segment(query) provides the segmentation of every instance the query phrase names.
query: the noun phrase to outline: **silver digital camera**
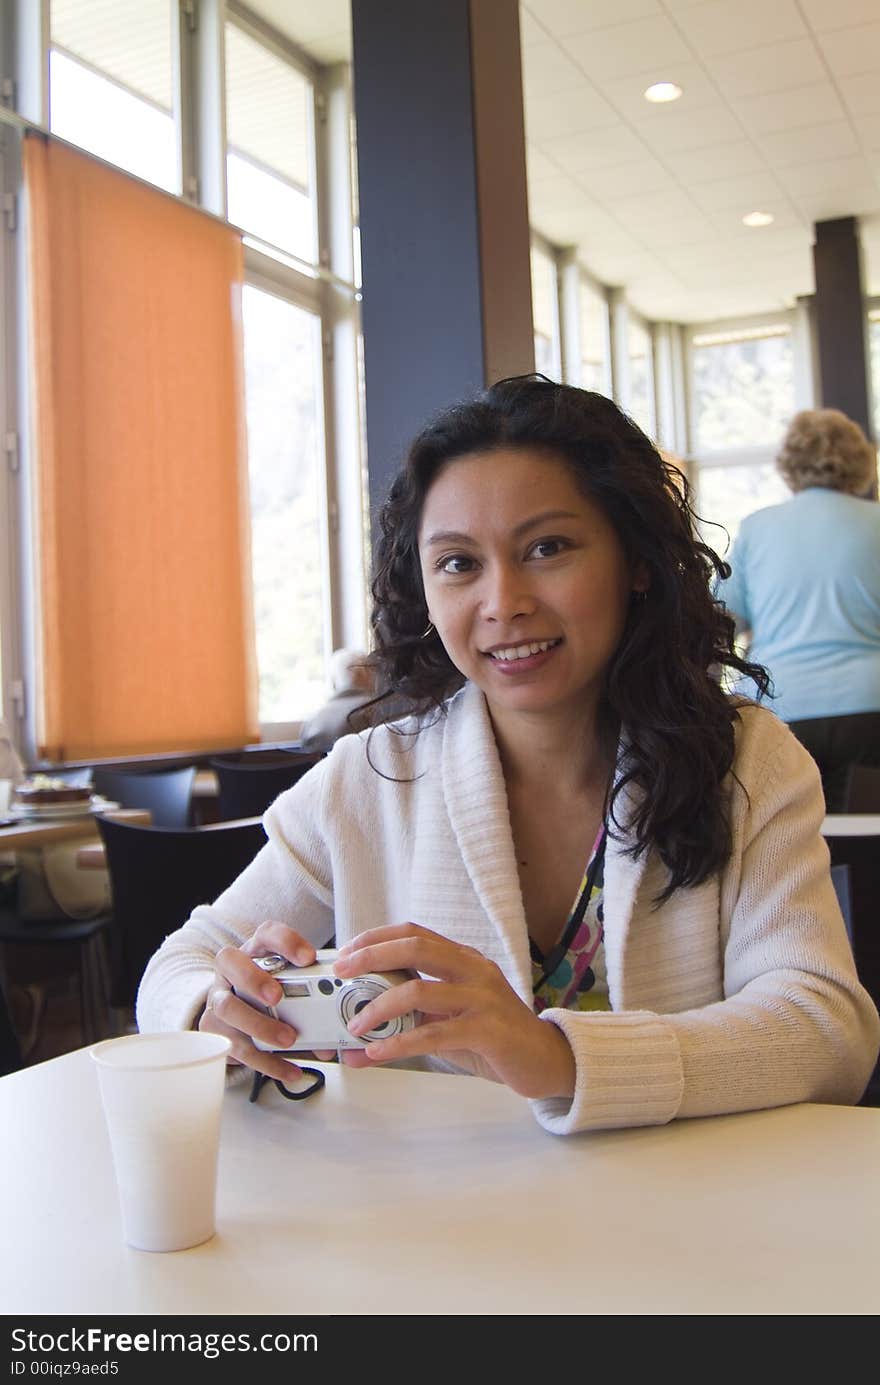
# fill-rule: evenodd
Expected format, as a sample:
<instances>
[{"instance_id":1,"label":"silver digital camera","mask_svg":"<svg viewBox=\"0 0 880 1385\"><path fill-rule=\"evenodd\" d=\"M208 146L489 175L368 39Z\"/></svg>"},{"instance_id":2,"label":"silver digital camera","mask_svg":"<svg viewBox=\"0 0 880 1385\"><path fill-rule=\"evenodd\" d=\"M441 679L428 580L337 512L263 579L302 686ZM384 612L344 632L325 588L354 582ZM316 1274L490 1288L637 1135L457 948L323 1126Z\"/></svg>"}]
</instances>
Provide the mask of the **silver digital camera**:
<instances>
[{"instance_id":1,"label":"silver digital camera","mask_svg":"<svg viewBox=\"0 0 880 1385\"><path fill-rule=\"evenodd\" d=\"M393 986L412 979L414 974L406 971L372 972L353 978L343 979L335 976L332 967L337 955L336 950L324 949L317 952L316 962L312 966L294 967L284 958L276 954L254 958L254 963L280 982L284 993L277 1005L261 1007L274 1018L291 1026L297 1031L297 1037L290 1049L280 1049L255 1039L257 1048L269 1051L312 1051L326 1049L362 1049L373 1041L390 1038L411 1030L418 1022L418 1012L408 1012L358 1036L349 1033L347 1025L369 1002Z\"/></svg>"}]
</instances>

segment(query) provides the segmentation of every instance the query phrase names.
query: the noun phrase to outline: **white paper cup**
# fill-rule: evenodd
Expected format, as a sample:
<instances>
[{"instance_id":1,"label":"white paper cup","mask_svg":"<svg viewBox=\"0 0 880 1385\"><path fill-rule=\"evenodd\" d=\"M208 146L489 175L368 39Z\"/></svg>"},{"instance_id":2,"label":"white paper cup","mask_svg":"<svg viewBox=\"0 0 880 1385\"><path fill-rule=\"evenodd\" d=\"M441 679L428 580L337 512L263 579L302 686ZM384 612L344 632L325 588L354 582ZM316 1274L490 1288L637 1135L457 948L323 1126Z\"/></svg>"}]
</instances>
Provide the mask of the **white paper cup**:
<instances>
[{"instance_id":1,"label":"white paper cup","mask_svg":"<svg viewBox=\"0 0 880 1385\"><path fill-rule=\"evenodd\" d=\"M150 1251L176 1251L200 1244L214 1235L218 1152L226 1057L232 1045L227 1038L197 1030L156 1034L134 1034L102 1042L89 1049L96 1066L112 1151L125 1241L135 1248Z\"/></svg>"}]
</instances>

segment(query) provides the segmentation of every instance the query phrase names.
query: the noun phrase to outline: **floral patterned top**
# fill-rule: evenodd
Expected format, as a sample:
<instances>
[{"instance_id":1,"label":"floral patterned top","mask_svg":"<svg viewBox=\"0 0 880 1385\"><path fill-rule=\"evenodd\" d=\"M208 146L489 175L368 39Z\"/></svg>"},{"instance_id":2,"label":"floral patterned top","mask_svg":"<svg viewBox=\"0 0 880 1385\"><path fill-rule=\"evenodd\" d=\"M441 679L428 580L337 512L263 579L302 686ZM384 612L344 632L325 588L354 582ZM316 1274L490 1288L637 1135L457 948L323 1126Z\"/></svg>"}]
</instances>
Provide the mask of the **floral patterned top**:
<instances>
[{"instance_id":1,"label":"floral patterned top","mask_svg":"<svg viewBox=\"0 0 880 1385\"><path fill-rule=\"evenodd\" d=\"M595 841L571 911L559 942L545 957L530 939L534 1004L536 1014L551 1006L576 1010L610 1010L605 966L603 932L603 878L606 832L603 824Z\"/></svg>"}]
</instances>

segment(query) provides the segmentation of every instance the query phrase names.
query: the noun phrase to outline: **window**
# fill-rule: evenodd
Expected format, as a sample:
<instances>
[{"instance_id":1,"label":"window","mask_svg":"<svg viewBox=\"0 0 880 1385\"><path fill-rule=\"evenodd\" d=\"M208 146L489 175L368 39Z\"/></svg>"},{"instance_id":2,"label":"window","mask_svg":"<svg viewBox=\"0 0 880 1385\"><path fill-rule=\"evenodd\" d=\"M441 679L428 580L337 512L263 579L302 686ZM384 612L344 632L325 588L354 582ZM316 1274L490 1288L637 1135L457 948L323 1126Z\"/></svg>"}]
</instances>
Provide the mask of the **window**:
<instances>
[{"instance_id":1,"label":"window","mask_svg":"<svg viewBox=\"0 0 880 1385\"><path fill-rule=\"evenodd\" d=\"M737 326L724 330L695 332L691 338L692 422L697 460L697 508L704 521L721 523L733 539L743 518L751 512L783 501L791 494L774 466L775 450L796 408L793 354L790 326L786 321ZM724 548L724 537L707 526L704 536L716 547Z\"/></svg>"},{"instance_id":2,"label":"window","mask_svg":"<svg viewBox=\"0 0 880 1385\"><path fill-rule=\"evenodd\" d=\"M632 418L649 437L654 438L656 430L652 349L652 337L649 329L630 314L628 320L627 339L630 374L630 395L628 411Z\"/></svg>"},{"instance_id":3,"label":"window","mask_svg":"<svg viewBox=\"0 0 880 1385\"><path fill-rule=\"evenodd\" d=\"M790 328L785 324L726 332L695 334L692 339L692 368L696 449L698 453L754 446L774 446L781 437L795 409L794 369Z\"/></svg>"},{"instance_id":4,"label":"window","mask_svg":"<svg viewBox=\"0 0 880 1385\"><path fill-rule=\"evenodd\" d=\"M257 238L311 264L317 261L316 219L313 192L313 87L297 69L231 23L226 25L227 165L228 218Z\"/></svg>"},{"instance_id":5,"label":"window","mask_svg":"<svg viewBox=\"0 0 880 1385\"><path fill-rule=\"evenodd\" d=\"M325 694L325 584L322 415L320 320L315 314L270 293L246 285L243 303L253 586L259 684L259 722L284 724L317 708Z\"/></svg>"},{"instance_id":6,"label":"window","mask_svg":"<svg viewBox=\"0 0 880 1385\"><path fill-rule=\"evenodd\" d=\"M580 284L580 336L581 358L581 384L583 388L603 394L610 394L609 370L609 330L608 307L604 297L582 278Z\"/></svg>"},{"instance_id":7,"label":"window","mask_svg":"<svg viewBox=\"0 0 880 1385\"><path fill-rule=\"evenodd\" d=\"M740 460L718 465L699 464L697 471L697 508L701 521L701 532L706 541L723 556L727 548L727 536L717 525L722 525L732 543L744 518L755 511L790 499L790 492L770 459L753 461Z\"/></svg>"},{"instance_id":8,"label":"window","mask_svg":"<svg viewBox=\"0 0 880 1385\"><path fill-rule=\"evenodd\" d=\"M531 275L533 310L533 322L536 371L558 381L561 376L561 360L557 287L556 263L552 256L534 244L531 249Z\"/></svg>"},{"instance_id":9,"label":"window","mask_svg":"<svg viewBox=\"0 0 880 1385\"><path fill-rule=\"evenodd\" d=\"M168 191L180 193L172 92L171 33L171 7L167 0L52 0L50 15L50 128L55 134L113 164Z\"/></svg>"}]
</instances>

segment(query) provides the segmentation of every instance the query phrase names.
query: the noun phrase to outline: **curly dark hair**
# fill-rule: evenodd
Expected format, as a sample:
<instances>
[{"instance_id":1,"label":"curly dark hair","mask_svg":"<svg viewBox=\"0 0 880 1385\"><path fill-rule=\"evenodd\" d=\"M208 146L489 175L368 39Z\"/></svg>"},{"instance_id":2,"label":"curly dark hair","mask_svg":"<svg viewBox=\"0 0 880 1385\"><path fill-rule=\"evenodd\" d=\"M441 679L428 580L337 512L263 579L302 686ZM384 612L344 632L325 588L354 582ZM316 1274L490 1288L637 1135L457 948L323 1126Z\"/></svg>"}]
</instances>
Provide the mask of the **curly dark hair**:
<instances>
[{"instance_id":1,"label":"curly dark hair","mask_svg":"<svg viewBox=\"0 0 880 1385\"><path fill-rule=\"evenodd\" d=\"M600 735L617 759L617 773L607 806L609 822L620 828L614 805L625 786L633 785L635 810L627 825L634 859L654 845L670 873L661 900L681 886L697 885L721 868L729 853L729 821L724 781L733 764L737 702L722 690L719 673L726 668L751 677L763 697L770 689L766 669L741 658L734 647L735 621L712 596L711 580L729 575L729 566L698 537L686 477L663 457L636 424L605 396L531 375L500 381L476 398L442 411L415 439L381 510L372 620L376 644L371 659L386 694L416 714L443 713L444 703L464 682L435 633L423 638L428 619L418 548L418 533L426 494L443 467L457 457L505 448L538 449L565 462L583 495L598 504L613 525L629 562L646 567L651 580L643 599L632 600L622 638L606 673L600 704Z\"/></svg>"}]
</instances>

